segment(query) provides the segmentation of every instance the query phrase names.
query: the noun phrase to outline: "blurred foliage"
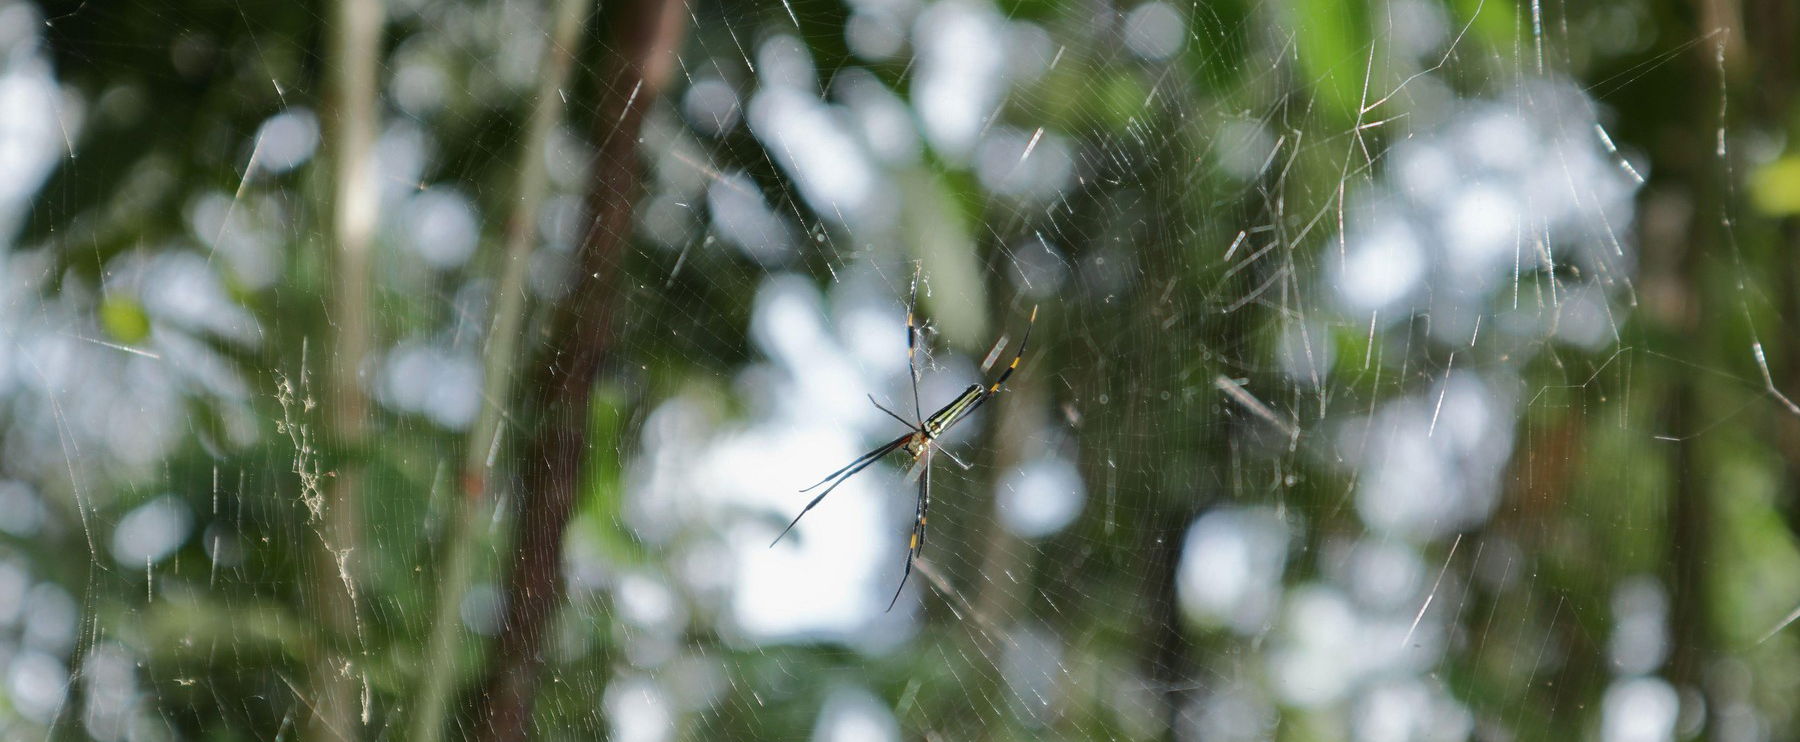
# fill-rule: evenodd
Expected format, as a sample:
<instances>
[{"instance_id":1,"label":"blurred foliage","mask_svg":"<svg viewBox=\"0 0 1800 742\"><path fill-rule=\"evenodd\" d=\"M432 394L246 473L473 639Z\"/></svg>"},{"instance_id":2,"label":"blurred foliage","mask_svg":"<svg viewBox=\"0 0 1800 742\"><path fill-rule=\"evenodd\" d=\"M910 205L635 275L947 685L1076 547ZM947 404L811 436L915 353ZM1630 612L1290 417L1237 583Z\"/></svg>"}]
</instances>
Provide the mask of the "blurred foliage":
<instances>
[{"instance_id":1,"label":"blurred foliage","mask_svg":"<svg viewBox=\"0 0 1800 742\"><path fill-rule=\"evenodd\" d=\"M852 260L919 260L970 289L924 299L929 311L975 303L939 318L948 345L974 355L1020 303L1008 251L1047 223L1061 235L1071 287L1043 302L1039 348L988 428L1051 417L1068 437L1091 500L1069 529L1032 545L1010 541L990 516L994 472L1024 457L982 446L972 474L945 478L939 500L963 503L932 534L932 560L951 589L928 588L920 622L898 652L865 653L832 643L762 646L730 633L729 600L683 592L683 650L727 675L707 706L678 713L680 739L791 739L808 735L832 691L855 684L887 702L907 739L1189 738L1190 703L1266 671L1257 651L1271 632L1248 638L1183 615L1173 585L1183 537L1196 518L1222 506L1269 505L1296 526L1284 581L1296 585L1338 570L1343 544L1365 531L1350 502L1356 463L1342 461L1326 424L1425 388L1468 361L1411 324L1324 323L1335 353L1328 391L1308 390L1279 371L1280 338L1295 309L1327 313L1325 295L1247 302L1265 291L1316 291L1335 249L1334 207L1386 167L1382 146L1410 135L1401 125L1358 129L1405 106L1370 107L1420 71L1395 58L1395 20L1422 3L1222 2L1192 6L1181 53L1152 63L1120 51L1115 5L1023 0L1000 3L1007 18L1046 29L1059 62L1007 97L998 121L1070 137L1082 182L1047 207L990 192L970 167L933 155L905 174L899 245L877 247L811 208L746 126L705 142L706 169L744 173L798 222L801 247L788 266L825 284ZM87 111L73 150L38 193L14 244L47 257L41 301L74 306L98 338L150 348L170 326L108 278L124 260L168 251L210 252L191 221L198 198L217 193L283 213L276 285L226 287L260 329L253 344L204 339L244 379L254 440L235 440L213 394L186 387L189 427L165 462L124 474L68 450L66 467L16 466L52 503L57 524L9 545L79 599L82 625L70 666L99 640L129 645L165 735L218 740L284 738L307 714L306 666L331 642L346 642L368 719L354 737L386 737L422 675L452 671L471 693L488 638L469 632L448 668L423 652L465 446L460 432L383 406L367 448L322 439L323 340L333 325L324 156L288 174L246 173L259 125L275 113L305 108L329 119L321 96L326 14L310 3L44 3L43 43L58 79ZM1601 101L1606 129L1649 178L1639 198L1640 275L1617 305L1619 341L1594 351L1555 346L1520 367L1525 398L1493 519L1451 542L1416 543L1431 574L1445 567L1460 620L1434 673L1471 712L1481 739L1595 738L1607 691L1616 588L1645 574L1666 585L1674 656L1664 673L1709 735L1733 739L1717 710L1747 703L1773 739L1796 735L1797 632L1766 633L1799 602L1800 422L1770 392L1800 393L1800 321L1794 105L1769 106L1755 69L1794 54L1788 35L1697 28L1691 4L1660 0L1562 8L1457 0L1434 8L1458 46L1440 51L1447 88L1476 97L1505 93L1547 65ZM504 80L505 55L538 52L493 27L542 35L538 3L401 3L385 31L383 89L394 87L399 57L432 59L444 97L435 111L385 110L384 124L414 128L435 149L414 188L451 183L477 202L482 246L466 267L430 270L381 232L374 323L379 348L421 336L479 348L497 255L518 158L531 85ZM699 398L715 423L751 415L735 378L759 353L745 329L768 266L726 249L662 252L640 234L620 262L621 333L596 400L576 530L611 575L632 571L678 582L680 545L639 541L624 510L646 415L675 396ZM904 95L916 72L908 56L862 62L844 41L853 8L834 2L692 4L681 74L711 68L747 93L755 76L745 50L774 34L797 35L825 80L858 65ZM608 734L607 698L641 630L616 617L612 595L580 591L557 617L536 714L545 739ZM327 636L305 591L319 537L301 480L354 467L364 478L355 637ZM132 509L167 491L195 513L194 537L152 568L114 562L106 534ZM1005 676L1010 632L1028 627L1062 638L1055 710L1031 709ZM604 43L605 19L594 22L566 99L567 133L592 131ZM1294 147L1247 179L1228 171L1231 125L1261 122ZM1353 710L1283 711L1278 739L1352 739ZM1289 440L1220 391L1217 379L1240 380L1306 431ZM510 559L505 528L481 528L477 582L493 583ZM508 487L522 466L511 438L496 446ZM663 127L679 127L679 89L655 109ZM1625 21L1641 43L1620 48L1605 37ZM1741 62L1715 64L1714 43L1729 37ZM1724 167L1712 155L1720 125L1734 149ZM1261 228L1230 263L1217 258L1249 229ZM1777 0L1751 0L1733 8L1749 19ZM543 290L527 328L541 341ZM85 733L69 711L57 734ZM445 724L469 734L463 709ZM1242 260L1266 246L1279 260Z\"/></svg>"}]
</instances>

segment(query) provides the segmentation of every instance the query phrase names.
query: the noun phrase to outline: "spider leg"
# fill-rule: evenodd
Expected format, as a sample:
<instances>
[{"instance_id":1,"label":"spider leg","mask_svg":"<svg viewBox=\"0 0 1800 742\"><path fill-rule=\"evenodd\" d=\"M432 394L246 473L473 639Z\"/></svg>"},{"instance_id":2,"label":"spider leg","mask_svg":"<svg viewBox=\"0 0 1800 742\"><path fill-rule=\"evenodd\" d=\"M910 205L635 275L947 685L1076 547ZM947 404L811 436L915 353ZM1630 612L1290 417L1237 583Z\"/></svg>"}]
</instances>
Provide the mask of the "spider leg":
<instances>
[{"instance_id":1,"label":"spider leg","mask_svg":"<svg viewBox=\"0 0 1800 742\"><path fill-rule=\"evenodd\" d=\"M801 492L808 492L842 475L846 475L851 469L856 468L893 450L903 443L911 434L909 433L872 450L860 456L849 464L830 474L815 484L799 490Z\"/></svg>"},{"instance_id":2,"label":"spider leg","mask_svg":"<svg viewBox=\"0 0 1800 742\"><path fill-rule=\"evenodd\" d=\"M1024 334L1019 347L1010 363L1000 374L970 406L968 412L972 412L982 404L997 394L1007 379L1016 371L1027 348L1037 313L1038 307L1034 305Z\"/></svg>"},{"instance_id":3,"label":"spider leg","mask_svg":"<svg viewBox=\"0 0 1800 742\"><path fill-rule=\"evenodd\" d=\"M834 479L837 480L811 500L769 546L774 547L786 534L792 530L801 518L840 485L883 456L904 444L913 434L908 433L863 455L849 465L839 470L813 486L801 491L805 492Z\"/></svg>"},{"instance_id":4,"label":"spider leg","mask_svg":"<svg viewBox=\"0 0 1800 742\"><path fill-rule=\"evenodd\" d=\"M1014 372L1018 367L1023 356L1028 346L1032 328L1034 327L1038 308L1034 305L1025 333L1022 337L1020 345L1012 360L990 387L986 396L991 396L999 391L1001 386Z\"/></svg>"},{"instance_id":5,"label":"spider leg","mask_svg":"<svg viewBox=\"0 0 1800 742\"><path fill-rule=\"evenodd\" d=\"M919 285L922 273L922 261L915 263L915 275L912 282L911 293L906 316L908 362L910 374L911 389L915 404L915 419L922 419L922 409L919 399L919 391L920 371L916 356L916 341L919 334L915 324L916 305Z\"/></svg>"},{"instance_id":6,"label":"spider leg","mask_svg":"<svg viewBox=\"0 0 1800 742\"><path fill-rule=\"evenodd\" d=\"M868 397L872 404L882 411L909 428L916 428L917 424L908 421L893 411L879 403L871 394Z\"/></svg>"},{"instance_id":7,"label":"spider leg","mask_svg":"<svg viewBox=\"0 0 1800 742\"><path fill-rule=\"evenodd\" d=\"M914 562L921 551L925 540L927 527L927 516L930 503L930 465L931 448L926 448L921 460L924 465L924 473L920 480L920 487L916 510L916 515L908 548L902 579L888 606L887 611L892 611L913 569Z\"/></svg>"},{"instance_id":8,"label":"spider leg","mask_svg":"<svg viewBox=\"0 0 1800 742\"><path fill-rule=\"evenodd\" d=\"M954 463L962 469L966 471L972 469L971 465L956 457L949 449L940 447L938 450L948 457Z\"/></svg>"}]
</instances>

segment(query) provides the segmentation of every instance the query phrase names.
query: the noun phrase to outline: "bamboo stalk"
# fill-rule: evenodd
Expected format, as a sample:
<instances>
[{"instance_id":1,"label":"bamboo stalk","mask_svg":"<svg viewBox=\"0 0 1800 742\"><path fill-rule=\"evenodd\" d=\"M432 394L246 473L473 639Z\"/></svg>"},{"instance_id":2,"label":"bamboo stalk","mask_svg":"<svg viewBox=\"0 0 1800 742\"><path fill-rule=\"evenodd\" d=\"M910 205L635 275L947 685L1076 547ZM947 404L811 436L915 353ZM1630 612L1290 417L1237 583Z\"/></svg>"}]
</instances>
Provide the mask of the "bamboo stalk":
<instances>
[{"instance_id":1,"label":"bamboo stalk","mask_svg":"<svg viewBox=\"0 0 1800 742\"><path fill-rule=\"evenodd\" d=\"M306 726L307 738L340 740L356 736L355 663L350 649L358 631L357 587L361 477L357 458L367 436L369 404L358 373L372 346L370 310L370 254L377 217L377 184L372 154L379 122L377 84L384 13L380 0L338 0L331 9L328 61L332 135L331 145L332 286L325 424L336 450L350 453L336 462L335 475L327 480L316 532L319 542L312 553L312 600L325 638L309 668L313 715Z\"/></svg>"}]
</instances>

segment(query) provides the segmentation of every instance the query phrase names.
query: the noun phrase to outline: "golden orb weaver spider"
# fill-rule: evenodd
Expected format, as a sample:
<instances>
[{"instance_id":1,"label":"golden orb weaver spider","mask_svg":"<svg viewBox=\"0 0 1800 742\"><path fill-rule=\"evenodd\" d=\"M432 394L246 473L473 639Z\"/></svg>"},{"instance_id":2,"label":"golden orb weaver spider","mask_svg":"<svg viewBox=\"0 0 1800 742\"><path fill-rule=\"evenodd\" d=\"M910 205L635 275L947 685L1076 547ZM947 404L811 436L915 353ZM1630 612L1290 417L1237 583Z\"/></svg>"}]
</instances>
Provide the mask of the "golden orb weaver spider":
<instances>
[{"instance_id":1,"label":"golden orb weaver spider","mask_svg":"<svg viewBox=\"0 0 1800 742\"><path fill-rule=\"evenodd\" d=\"M805 493L827 484L826 488L811 500L769 546L774 547L804 516L837 487L870 465L897 450L903 449L912 460L907 481L917 479L919 486L913 525L902 579L887 609L891 611L904 588L925 540L930 497L932 455L939 450L964 468L969 468L936 443L943 434L999 392L1003 384L1017 369L1027 346L1038 309L1033 307L1026 330L1012 360L991 384L972 384L953 400L928 416L923 415L919 400L920 371L916 351L919 332L915 323L916 301L921 268L915 271L906 318L908 359L912 394L915 402L914 420L910 421L882 405L870 395L870 400L877 408L909 428L908 432L865 453L813 485L799 491ZM997 354L1005 340L1004 335L990 355Z\"/></svg>"}]
</instances>

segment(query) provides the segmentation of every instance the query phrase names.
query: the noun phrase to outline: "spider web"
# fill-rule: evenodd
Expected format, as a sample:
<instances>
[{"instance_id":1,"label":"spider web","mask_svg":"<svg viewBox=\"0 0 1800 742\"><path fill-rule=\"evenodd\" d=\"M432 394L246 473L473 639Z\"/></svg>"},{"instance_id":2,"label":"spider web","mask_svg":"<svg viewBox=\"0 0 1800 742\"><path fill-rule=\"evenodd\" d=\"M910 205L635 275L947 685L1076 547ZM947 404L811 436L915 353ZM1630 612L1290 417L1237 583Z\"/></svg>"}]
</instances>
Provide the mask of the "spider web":
<instances>
[{"instance_id":1,"label":"spider web","mask_svg":"<svg viewBox=\"0 0 1800 742\"><path fill-rule=\"evenodd\" d=\"M135 8L1 2L0 128L0 235L5 235L4 463L0 463L0 621L8 735L124 739L478 736L482 670L506 624L515 506L527 498L535 353L559 345L553 309L581 287L575 255L593 235L590 173L614 135L633 137L646 171L610 269L614 333L593 392L573 521L561 545L565 594L548 620L530 725L533 737L621 739L1683 739L1791 737L1799 554L1793 541L1790 304L1776 235L1794 208L1774 104L1732 87L1758 28L1712 17L1697 31L1656 3L1069 3L884 0L681 5L673 76L636 131L610 123L608 56L627 50L585 3L393 3L381 20L367 180L332 175L340 146L328 11L149 2ZM995 377L1037 311L1030 347L1000 394L943 437L933 472L929 539L894 609L917 492L898 453L851 478L770 547L811 495L797 490L905 430L873 404L913 409L904 331L916 267L924 413ZM348 221L327 192L342 186L367 208L369 348L346 359L347 316L327 254ZM517 339L515 390L485 391L497 343ZM511 333L498 324L510 264L528 299ZM470 472L493 477L480 507L461 507ZM368 431L342 427L343 400L362 396ZM351 480L362 498L348 517L332 494ZM564 46L557 14L589 32Z\"/></svg>"}]
</instances>

